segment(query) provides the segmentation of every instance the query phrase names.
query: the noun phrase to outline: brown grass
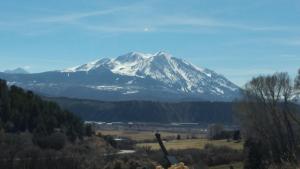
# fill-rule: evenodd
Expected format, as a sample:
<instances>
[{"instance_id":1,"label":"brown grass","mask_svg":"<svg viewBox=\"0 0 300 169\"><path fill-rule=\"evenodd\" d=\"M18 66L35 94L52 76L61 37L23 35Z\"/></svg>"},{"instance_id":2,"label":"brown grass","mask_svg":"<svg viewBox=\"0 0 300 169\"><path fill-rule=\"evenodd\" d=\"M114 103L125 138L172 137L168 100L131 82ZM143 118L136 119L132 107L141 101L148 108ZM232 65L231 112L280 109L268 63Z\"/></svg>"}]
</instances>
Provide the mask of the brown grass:
<instances>
[{"instance_id":1,"label":"brown grass","mask_svg":"<svg viewBox=\"0 0 300 169\"><path fill-rule=\"evenodd\" d=\"M112 130L103 130L101 131L97 131L99 132L103 135L109 135L122 137L126 137L136 141L154 140L156 140L155 136L155 132L147 131L130 131ZM163 138L171 138L176 139L177 135L180 134L181 138L186 139L184 138L190 137L193 135L186 133L164 132L160 132ZM204 137L202 136L204 135L197 134L193 136L196 136L198 138Z\"/></svg>"},{"instance_id":2,"label":"brown grass","mask_svg":"<svg viewBox=\"0 0 300 169\"><path fill-rule=\"evenodd\" d=\"M225 140L217 140L199 139L191 139L187 140L175 140L167 142L164 142L165 145L168 150L173 149L177 150L180 149L189 149L196 148L203 149L206 144L212 144L216 146L227 146L234 149L239 150L241 150L243 146L242 147L242 143L228 142ZM136 145L139 147L146 147L144 146L150 147L154 150L160 149L159 145L156 143L141 143Z\"/></svg>"},{"instance_id":3,"label":"brown grass","mask_svg":"<svg viewBox=\"0 0 300 169\"><path fill-rule=\"evenodd\" d=\"M186 136L191 137L191 135L187 133L180 133L164 132L160 132L162 136L163 140L165 138L173 138L173 140L165 142L164 143L166 147L168 150L173 149L175 150L186 149L196 148L203 149L206 144L212 144L216 146L227 146L234 149L239 150L243 149L242 148L242 143L236 143L232 141L228 142L227 140L210 140L203 138L203 135L194 135L198 138L196 139L185 139L188 137ZM151 149L156 150L161 149L156 141L155 135L154 137L155 132L145 131L132 131L104 130L103 131L99 131L97 132L101 132L102 135L109 135L122 137L126 137L139 142L142 142L146 140L153 140L153 142L149 143L139 143L138 142L137 147L151 147ZM179 133L181 137L181 140L176 140L176 138Z\"/></svg>"}]
</instances>

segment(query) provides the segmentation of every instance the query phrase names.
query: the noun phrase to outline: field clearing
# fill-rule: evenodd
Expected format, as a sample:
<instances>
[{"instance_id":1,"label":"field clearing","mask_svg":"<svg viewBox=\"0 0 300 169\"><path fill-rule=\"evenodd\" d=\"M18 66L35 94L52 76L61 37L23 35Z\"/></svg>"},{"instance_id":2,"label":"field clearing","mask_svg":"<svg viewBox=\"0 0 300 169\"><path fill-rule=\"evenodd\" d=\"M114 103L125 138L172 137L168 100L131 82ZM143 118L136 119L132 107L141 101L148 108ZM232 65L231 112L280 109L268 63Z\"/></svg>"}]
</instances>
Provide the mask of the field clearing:
<instances>
[{"instance_id":1,"label":"field clearing","mask_svg":"<svg viewBox=\"0 0 300 169\"><path fill-rule=\"evenodd\" d=\"M209 167L209 169L229 169L230 165L234 167L234 169L243 169L243 163L242 162L238 162L238 163L231 164L221 165L217 166Z\"/></svg>"},{"instance_id":2,"label":"field clearing","mask_svg":"<svg viewBox=\"0 0 300 169\"><path fill-rule=\"evenodd\" d=\"M174 140L166 142L164 142L165 145L168 150L175 149L173 150L186 149L193 149L191 148L203 149L206 144L212 144L216 146L227 146L234 149L238 150L242 150L243 146L242 147L242 143L237 143L230 141L232 142L227 142L227 140L217 140L199 139L186 139L184 140ZM150 147L154 150L156 150L160 149L158 143L140 143L136 145L139 147Z\"/></svg>"},{"instance_id":3,"label":"field clearing","mask_svg":"<svg viewBox=\"0 0 300 169\"><path fill-rule=\"evenodd\" d=\"M100 130L102 131L97 131L99 132L103 135L110 135L120 137L126 137L139 142L147 140L156 140L155 136L155 132L147 131L135 131L109 130ZM160 132L162 138L171 138L176 139L177 135L179 134L182 139L193 136L199 138L203 137L203 135L199 134L180 133L170 132Z\"/></svg>"},{"instance_id":4,"label":"field clearing","mask_svg":"<svg viewBox=\"0 0 300 169\"><path fill-rule=\"evenodd\" d=\"M172 138L173 140L164 142L165 145L168 150L172 149L176 150L185 149L190 149L194 148L199 149L203 149L206 144L212 144L216 146L227 146L234 149L239 150L241 150L243 147L242 143L236 143L232 141L228 142L227 140L210 140L202 137L204 136L199 134L197 135L192 135L198 138L196 139L186 139L187 137L191 137L191 134L183 133L164 132L160 132L160 135L161 134L163 139L166 138ZM102 131L97 131L99 132L103 135L111 135L117 137L126 137L139 142L141 142L135 145L138 147L151 147L151 149L156 150L160 149L159 145L156 141L155 134L155 132L147 131L132 131L112 130L100 130ZM176 139L176 138L179 133L181 137L180 141ZM144 143L142 142L147 140L148 141L154 141L150 143Z\"/></svg>"}]
</instances>

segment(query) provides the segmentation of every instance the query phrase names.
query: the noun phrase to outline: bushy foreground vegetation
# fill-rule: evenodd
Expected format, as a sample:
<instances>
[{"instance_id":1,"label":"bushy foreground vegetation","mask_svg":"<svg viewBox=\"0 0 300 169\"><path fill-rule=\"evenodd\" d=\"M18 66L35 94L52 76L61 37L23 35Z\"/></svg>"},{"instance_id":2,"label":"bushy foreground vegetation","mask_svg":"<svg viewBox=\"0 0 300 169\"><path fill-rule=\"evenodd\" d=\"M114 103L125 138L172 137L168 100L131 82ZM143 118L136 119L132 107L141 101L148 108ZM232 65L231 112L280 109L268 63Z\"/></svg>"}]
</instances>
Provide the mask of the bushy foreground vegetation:
<instances>
[{"instance_id":1,"label":"bushy foreground vegetation","mask_svg":"<svg viewBox=\"0 0 300 169\"><path fill-rule=\"evenodd\" d=\"M178 149L174 150L174 149L170 150L169 153L176 157L180 162L182 162L191 168L200 169L204 168L208 168L208 166L215 166L223 164L228 164L236 162L240 162L243 161L243 151L241 150L236 150L226 146L217 146L210 144L206 144L203 149ZM151 148L147 147L143 147L138 149L138 154L145 154L147 158L157 162L166 168L167 166L166 162L161 151L159 150L152 150Z\"/></svg>"},{"instance_id":2,"label":"bushy foreground vegetation","mask_svg":"<svg viewBox=\"0 0 300 169\"><path fill-rule=\"evenodd\" d=\"M1 133L0 138L0 147L1 151L0 156L0 168L3 169L54 169L52 168L61 169L80 169L89 168L85 166L91 166L96 165L95 162L99 161L103 164L105 159L99 157L102 157L106 150L102 146L96 145L99 144L101 145L105 143L101 140L87 140L83 141L79 144L70 143L65 140L63 147L57 147L56 143L49 140L54 147L50 146L46 148L44 147L42 148L34 143L33 142L33 137L30 133L22 134L13 134ZM97 158L97 161L94 161L94 158ZM91 144L92 141L95 144ZM57 144L61 146L61 143Z\"/></svg>"},{"instance_id":3,"label":"bushy foreground vegetation","mask_svg":"<svg viewBox=\"0 0 300 169\"><path fill-rule=\"evenodd\" d=\"M3 169L131 169L144 168L151 169L158 165L158 163L140 154L120 155L117 154L117 150L110 146L103 138L97 137L88 137L75 143L73 143L66 141L65 146L60 149L53 149L52 147L42 148L32 142L32 137L31 133L15 134L0 133L0 168Z\"/></svg>"}]
</instances>

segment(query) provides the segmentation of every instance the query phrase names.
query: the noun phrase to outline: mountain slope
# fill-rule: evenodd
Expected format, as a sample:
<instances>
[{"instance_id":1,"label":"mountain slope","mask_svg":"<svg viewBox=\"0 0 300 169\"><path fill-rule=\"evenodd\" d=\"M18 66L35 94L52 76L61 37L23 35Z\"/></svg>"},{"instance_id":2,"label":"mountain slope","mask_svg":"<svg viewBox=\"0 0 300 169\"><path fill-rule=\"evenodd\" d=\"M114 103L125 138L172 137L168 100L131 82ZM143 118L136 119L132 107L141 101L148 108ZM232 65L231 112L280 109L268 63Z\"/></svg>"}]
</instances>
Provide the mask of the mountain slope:
<instances>
[{"instance_id":1,"label":"mountain slope","mask_svg":"<svg viewBox=\"0 0 300 169\"><path fill-rule=\"evenodd\" d=\"M114 59L106 58L82 65L60 71L47 72L27 75L12 74L0 74L0 78L8 80L11 84L15 84L23 87L29 89L52 96L60 96L111 101L120 100L148 100L171 101L193 100L226 101L230 101L239 96L239 88L223 76L211 70L198 67L181 59L176 58L164 52L159 52L155 54L145 54L136 52L133 52L120 56Z\"/></svg>"}]
</instances>

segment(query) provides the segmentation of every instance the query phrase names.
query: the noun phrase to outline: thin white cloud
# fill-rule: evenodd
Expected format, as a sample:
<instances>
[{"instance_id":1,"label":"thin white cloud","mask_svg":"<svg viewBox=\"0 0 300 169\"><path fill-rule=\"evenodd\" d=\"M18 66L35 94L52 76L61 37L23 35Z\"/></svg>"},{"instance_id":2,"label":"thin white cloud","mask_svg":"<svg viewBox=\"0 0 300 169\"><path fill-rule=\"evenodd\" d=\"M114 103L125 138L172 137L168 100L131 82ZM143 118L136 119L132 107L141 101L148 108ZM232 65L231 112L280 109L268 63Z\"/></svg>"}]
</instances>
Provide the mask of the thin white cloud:
<instances>
[{"instance_id":1,"label":"thin white cloud","mask_svg":"<svg viewBox=\"0 0 300 169\"><path fill-rule=\"evenodd\" d=\"M192 32L204 32L216 30L223 30L225 29L230 30L234 29L238 30L249 31L263 32L268 31L290 31L299 30L294 27L274 26L262 26L250 25L235 23L228 22L219 20L212 18L185 16L186 17L178 16L159 16L145 17L147 16L139 16L134 18L130 18L123 17L119 20L114 20L114 22L103 22L100 26L100 24L89 23L83 22L78 21L76 24L82 28L90 31L105 32L115 32L119 33L128 32L181 32L185 33Z\"/></svg>"},{"instance_id":2,"label":"thin white cloud","mask_svg":"<svg viewBox=\"0 0 300 169\"><path fill-rule=\"evenodd\" d=\"M48 16L30 19L17 22L15 26L10 26L8 29L22 31L29 35L33 32L44 32L38 30L48 29L46 30L53 29L54 30L65 29L79 28L87 30L87 31L119 33L126 32L194 32L208 31L206 29L227 31L228 30L257 31L257 32L268 31L299 31L299 27L293 26L269 25L253 25L245 23L233 22L232 21L204 16L196 16L187 14L185 15L176 15L168 13L156 12L155 10L149 1L140 1L142 2L130 4L126 6L118 6L99 10L80 12L67 13L59 15ZM103 18L98 20L89 21L83 20L92 17L99 17L104 16ZM102 19L111 16L109 15L114 15L113 19L111 20ZM28 27L33 28L26 30L20 30L20 28ZM58 22L62 27L57 27ZM63 27L62 25L68 25L67 28ZM300 42L296 42L297 46ZM5 24L0 22L0 25ZM11 27L16 27L15 29Z\"/></svg>"},{"instance_id":3,"label":"thin white cloud","mask_svg":"<svg viewBox=\"0 0 300 169\"><path fill-rule=\"evenodd\" d=\"M155 25L162 26L172 26L176 25L189 26L202 27L223 28L227 28L244 30L253 31L298 31L300 27L287 26L269 25L255 25L245 24L223 20L216 19L214 18L204 17L184 16L165 16L160 19L158 23L154 23Z\"/></svg>"},{"instance_id":4,"label":"thin white cloud","mask_svg":"<svg viewBox=\"0 0 300 169\"><path fill-rule=\"evenodd\" d=\"M128 27L120 26L108 26L96 25L82 24L83 28L87 30L101 32L109 33L108 32L112 33L117 32L117 33L130 32L144 32L144 28L140 27L132 27L126 26Z\"/></svg>"},{"instance_id":5,"label":"thin white cloud","mask_svg":"<svg viewBox=\"0 0 300 169\"><path fill-rule=\"evenodd\" d=\"M131 8L131 6L126 6L122 7L117 7L109 9L103 10L93 11L85 12L81 12L66 14L55 16L51 16L42 18L34 19L33 22L40 22L51 23L55 23L59 22L66 23L75 21L88 17L104 15L112 14L120 11L127 10Z\"/></svg>"},{"instance_id":6,"label":"thin white cloud","mask_svg":"<svg viewBox=\"0 0 300 169\"><path fill-rule=\"evenodd\" d=\"M262 32L271 31L276 31L274 32L283 31L299 31L298 27L287 26L267 25L250 25L238 23L234 23L229 21L215 19L215 18L204 17L184 16L169 16L159 15L150 17L144 16L137 16L133 18L129 17L130 18L123 17L119 20L115 20L113 24L107 22L100 25L93 25L93 23L81 23L82 27L92 31L115 32L140 32L142 31L147 32L151 31L152 32L196 32L206 31L206 29L217 30L233 30L231 29L246 31Z\"/></svg>"}]
</instances>

